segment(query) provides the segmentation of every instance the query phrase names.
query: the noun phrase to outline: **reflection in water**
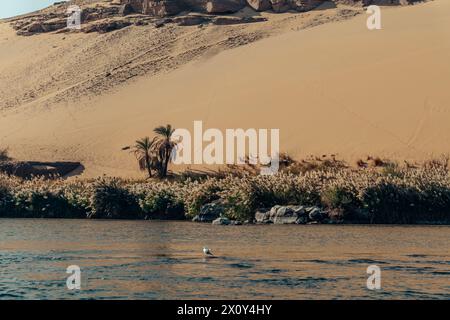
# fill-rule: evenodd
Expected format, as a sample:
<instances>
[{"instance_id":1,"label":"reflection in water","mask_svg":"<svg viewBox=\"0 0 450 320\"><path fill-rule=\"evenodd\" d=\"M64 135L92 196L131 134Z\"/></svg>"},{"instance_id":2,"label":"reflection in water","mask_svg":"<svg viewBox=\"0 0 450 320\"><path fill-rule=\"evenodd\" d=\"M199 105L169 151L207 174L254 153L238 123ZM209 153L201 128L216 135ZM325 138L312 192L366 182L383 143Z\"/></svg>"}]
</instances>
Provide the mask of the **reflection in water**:
<instances>
[{"instance_id":1,"label":"reflection in water","mask_svg":"<svg viewBox=\"0 0 450 320\"><path fill-rule=\"evenodd\" d=\"M217 226L185 222L63 220L12 220L0 220L0 299L50 299L55 298L78 299L263 299L310 299L351 298L376 299L450 299L450 257L449 250L450 226L329 226L325 225L297 226ZM82 291L69 291L66 287L66 268L70 265L80 265L82 274ZM372 292L366 288L367 266L377 264L382 271L382 290ZM216 258L205 258L201 250L206 245L215 253Z\"/></svg>"}]
</instances>

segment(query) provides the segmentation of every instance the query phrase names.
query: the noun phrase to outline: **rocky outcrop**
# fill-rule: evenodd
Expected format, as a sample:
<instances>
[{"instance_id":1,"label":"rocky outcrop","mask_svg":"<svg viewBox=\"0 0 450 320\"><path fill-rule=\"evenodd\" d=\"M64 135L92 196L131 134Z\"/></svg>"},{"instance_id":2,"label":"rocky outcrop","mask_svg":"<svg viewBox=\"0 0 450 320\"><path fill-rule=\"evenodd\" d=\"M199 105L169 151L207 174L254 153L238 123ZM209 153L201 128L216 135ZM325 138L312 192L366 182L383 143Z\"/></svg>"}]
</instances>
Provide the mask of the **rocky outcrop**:
<instances>
[{"instance_id":1,"label":"rocky outcrop","mask_svg":"<svg viewBox=\"0 0 450 320\"><path fill-rule=\"evenodd\" d=\"M168 16L175 15L181 12L181 5L180 7L177 0L151 1L147 0L143 2L142 13L148 15L159 17L163 17Z\"/></svg>"},{"instance_id":2,"label":"rocky outcrop","mask_svg":"<svg viewBox=\"0 0 450 320\"><path fill-rule=\"evenodd\" d=\"M107 32L120 29L132 25L147 25L150 19L160 19L178 15L177 20L171 21L183 26L189 26L198 24L209 23L220 25L246 23L264 21L264 17L238 16L227 17L223 15L237 12L247 6L257 11L266 11L270 10L276 13L291 11L302 12L312 10L327 0L115 0L111 1L94 1L88 5L81 6L81 14L82 32ZM19 35L30 35L47 32L67 32L67 7L73 3L69 2L56 3L52 8L27 16L11 19L13 27ZM411 4L420 0L332 0L336 3L367 5L373 4L382 5L404 5ZM190 17L191 13L208 15L214 18L199 16ZM157 27L163 26L165 22L161 24L157 21L153 24Z\"/></svg>"},{"instance_id":3,"label":"rocky outcrop","mask_svg":"<svg viewBox=\"0 0 450 320\"><path fill-rule=\"evenodd\" d=\"M202 12L206 12L212 14L233 13L238 11L247 5L258 11L265 11L273 9L276 12L283 12L289 10L305 11L313 8L326 1L324 0L172 0L168 1L156 0L122 0L121 5L128 5L133 8L134 12L146 14L155 14L156 11L159 15L165 13L168 15L176 14L183 10Z\"/></svg>"},{"instance_id":4,"label":"rocky outcrop","mask_svg":"<svg viewBox=\"0 0 450 320\"><path fill-rule=\"evenodd\" d=\"M240 10L245 6L245 2L241 0L209 0L206 5L206 11L209 13L213 14L232 13L236 12Z\"/></svg>"},{"instance_id":5,"label":"rocky outcrop","mask_svg":"<svg viewBox=\"0 0 450 320\"><path fill-rule=\"evenodd\" d=\"M63 177L78 169L83 169L82 164L78 162L38 162L8 161L0 161L0 172L5 174L12 175L26 179L33 177L40 177L38 176L49 178Z\"/></svg>"},{"instance_id":6,"label":"rocky outcrop","mask_svg":"<svg viewBox=\"0 0 450 320\"><path fill-rule=\"evenodd\" d=\"M276 205L270 209L261 209L257 211L255 215L255 219L257 223L291 224L296 224L319 223L324 222L328 216L326 212L317 207L307 207L299 205L297 206L292 205L286 206L280 206Z\"/></svg>"},{"instance_id":7,"label":"rocky outcrop","mask_svg":"<svg viewBox=\"0 0 450 320\"><path fill-rule=\"evenodd\" d=\"M247 0L248 5L252 8L257 11L266 11L272 9L272 5L270 0Z\"/></svg>"},{"instance_id":8,"label":"rocky outcrop","mask_svg":"<svg viewBox=\"0 0 450 320\"><path fill-rule=\"evenodd\" d=\"M96 32L101 33L105 33L124 28L132 24L131 23L130 21L122 20L113 20L107 19L102 21L90 24L86 26L81 30L86 33Z\"/></svg>"},{"instance_id":9,"label":"rocky outcrop","mask_svg":"<svg viewBox=\"0 0 450 320\"><path fill-rule=\"evenodd\" d=\"M355 4L366 6L373 5L378 5L382 6L387 5L408 5L413 4L416 2L424 1L422 0L334 0L335 3L342 4L352 5Z\"/></svg>"}]
</instances>

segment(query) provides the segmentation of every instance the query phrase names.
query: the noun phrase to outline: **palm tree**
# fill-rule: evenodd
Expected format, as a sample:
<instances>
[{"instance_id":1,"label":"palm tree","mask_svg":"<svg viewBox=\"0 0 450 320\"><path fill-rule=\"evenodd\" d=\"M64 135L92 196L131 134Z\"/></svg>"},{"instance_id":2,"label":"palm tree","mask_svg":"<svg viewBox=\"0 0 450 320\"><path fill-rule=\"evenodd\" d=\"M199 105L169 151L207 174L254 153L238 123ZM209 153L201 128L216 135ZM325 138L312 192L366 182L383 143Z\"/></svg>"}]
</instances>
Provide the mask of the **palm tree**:
<instances>
[{"instance_id":1,"label":"palm tree","mask_svg":"<svg viewBox=\"0 0 450 320\"><path fill-rule=\"evenodd\" d=\"M154 165L151 153L154 147L156 139L150 140L150 137L145 137L136 141L132 151L135 155L138 161L139 166L142 171L147 170L148 174L151 179L152 176L152 168Z\"/></svg>"},{"instance_id":2,"label":"palm tree","mask_svg":"<svg viewBox=\"0 0 450 320\"><path fill-rule=\"evenodd\" d=\"M160 169L159 171L160 177L167 177L168 166L171 159L171 155L173 150L176 146L177 143L172 140L172 136L175 130L172 126L168 124L168 125L164 126L160 126L154 129L154 131L158 136L156 144L156 151L158 154L160 161Z\"/></svg>"}]
</instances>

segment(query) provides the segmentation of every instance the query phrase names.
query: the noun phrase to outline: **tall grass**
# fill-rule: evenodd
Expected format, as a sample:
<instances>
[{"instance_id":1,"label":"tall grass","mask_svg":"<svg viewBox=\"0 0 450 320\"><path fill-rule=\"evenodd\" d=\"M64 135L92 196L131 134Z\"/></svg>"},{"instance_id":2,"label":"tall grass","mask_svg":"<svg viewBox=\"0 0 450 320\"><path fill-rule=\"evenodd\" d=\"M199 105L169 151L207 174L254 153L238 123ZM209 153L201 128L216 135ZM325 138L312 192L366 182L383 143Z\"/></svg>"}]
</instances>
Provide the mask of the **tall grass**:
<instances>
[{"instance_id":1,"label":"tall grass","mask_svg":"<svg viewBox=\"0 0 450 320\"><path fill-rule=\"evenodd\" d=\"M321 206L329 212L329 218L346 222L373 223L450 223L450 180L447 161L430 161L419 167L404 167L396 166L394 170L369 166L364 168L355 169L344 166L322 167L294 173L288 169L273 176L262 176L242 173L238 175L229 174L210 177L203 179L185 179L168 181L154 180L139 181L110 178L70 181L37 179L25 180L0 174L0 217L92 218L167 219L191 218L200 212L201 207L206 203L217 202L223 205L226 217L243 221L253 218L257 209L271 207L275 205L293 205Z\"/></svg>"}]
</instances>

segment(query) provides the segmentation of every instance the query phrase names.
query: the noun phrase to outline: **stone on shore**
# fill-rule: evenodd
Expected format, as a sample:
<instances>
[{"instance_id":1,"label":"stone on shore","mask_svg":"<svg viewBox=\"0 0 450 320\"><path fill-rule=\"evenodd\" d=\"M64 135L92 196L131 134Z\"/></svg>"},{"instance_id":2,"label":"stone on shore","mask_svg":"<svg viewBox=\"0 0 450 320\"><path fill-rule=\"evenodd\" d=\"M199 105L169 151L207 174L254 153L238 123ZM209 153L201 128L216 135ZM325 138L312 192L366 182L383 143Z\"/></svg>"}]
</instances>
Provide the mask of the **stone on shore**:
<instances>
[{"instance_id":1,"label":"stone on shore","mask_svg":"<svg viewBox=\"0 0 450 320\"><path fill-rule=\"evenodd\" d=\"M211 202L213 203L209 203L202 206L198 215L194 217L192 221L197 222L211 222L217 219L223 215L225 211L224 207L219 203L215 202Z\"/></svg>"},{"instance_id":2,"label":"stone on shore","mask_svg":"<svg viewBox=\"0 0 450 320\"><path fill-rule=\"evenodd\" d=\"M316 222L321 222L327 217L326 213L317 207L307 207L299 205L294 205L282 206L276 205L269 210L267 209L259 209L255 214L255 219L257 223L263 223L286 224L304 224L315 221Z\"/></svg>"},{"instance_id":3,"label":"stone on shore","mask_svg":"<svg viewBox=\"0 0 450 320\"><path fill-rule=\"evenodd\" d=\"M214 225L228 225L232 224L232 221L225 217L220 217L216 219L211 223Z\"/></svg>"}]
</instances>

